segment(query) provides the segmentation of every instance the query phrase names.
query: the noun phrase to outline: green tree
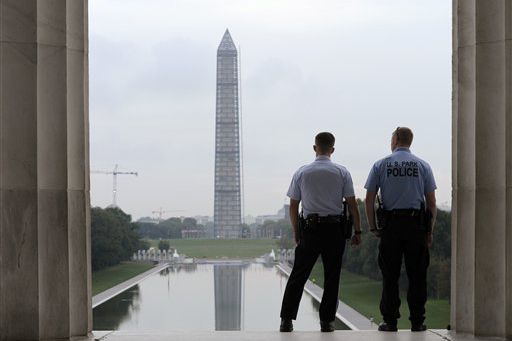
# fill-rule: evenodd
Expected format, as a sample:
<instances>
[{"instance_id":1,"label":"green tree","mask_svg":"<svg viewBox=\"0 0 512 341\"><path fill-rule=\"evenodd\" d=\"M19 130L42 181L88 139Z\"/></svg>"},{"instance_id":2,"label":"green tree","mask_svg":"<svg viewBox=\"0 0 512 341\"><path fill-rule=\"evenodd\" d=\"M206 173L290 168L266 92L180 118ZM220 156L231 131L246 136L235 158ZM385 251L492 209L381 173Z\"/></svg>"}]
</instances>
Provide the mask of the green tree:
<instances>
[{"instance_id":1,"label":"green tree","mask_svg":"<svg viewBox=\"0 0 512 341\"><path fill-rule=\"evenodd\" d=\"M246 224L242 224L241 229L241 238L246 239L251 238L251 232L249 226Z\"/></svg>"},{"instance_id":2,"label":"green tree","mask_svg":"<svg viewBox=\"0 0 512 341\"><path fill-rule=\"evenodd\" d=\"M138 232L139 236L143 238L154 239L162 239L169 238L169 228L166 226L160 224L148 223L137 223L139 226Z\"/></svg>"},{"instance_id":3,"label":"green tree","mask_svg":"<svg viewBox=\"0 0 512 341\"><path fill-rule=\"evenodd\" d=\"M167 232L167 236L165 236L165 238L174 239L180 239L182 238L181 231L183 230L184 226L181 219L179 218L174 217L163 221L159 223L159 225L165 228Z\"/></svg>"},{"instance_id":4,"label":"green tree","mask_svg":"<svg viewBox=\"0 0 512 341\"><path fill-rule=\"evenodd\" d=\"M197 227L197 222L195 218L184 218L182 223L183 227L189 229L193 229Z\"/></svg>"},{"instance_id":5,"label":"green tree","mask_svg":"<svg viewBox=\"0 0 512 341\"><path fill-rule=\"evenodd\" d=\"M170 247L170 242L167 240L160 240L158 244L158 249L161 250L168 250Z\"/></svg>"},{"instance_id":6,"label":"green tree","mask_svg":"<svg viewBox=\"0 0 512 341\"><path fill-rule=\"evenodd\" d=\"M139 234L142 238L157 239L182 239L182 229L205 229L204 225L197 224L197 219L189 217L183 219L175 217L172 217L157 224L151 223L140 223Z\"/></svg>"},{"instance_id":7,"label":"green tree","mask_svg":"<svg viewBox=\"0 0 512 341\"><path fill-rule=\"evenodd\" d=\"M120 208L112 208L102 209L97 207L91 209L91 236L92 268L94 272L105 267L118 264L122 261L131 259L132 254L140 247L140 240L137 231L138 226L131 221L131 216L125 213Z\"/></svg>"}]
</instances>

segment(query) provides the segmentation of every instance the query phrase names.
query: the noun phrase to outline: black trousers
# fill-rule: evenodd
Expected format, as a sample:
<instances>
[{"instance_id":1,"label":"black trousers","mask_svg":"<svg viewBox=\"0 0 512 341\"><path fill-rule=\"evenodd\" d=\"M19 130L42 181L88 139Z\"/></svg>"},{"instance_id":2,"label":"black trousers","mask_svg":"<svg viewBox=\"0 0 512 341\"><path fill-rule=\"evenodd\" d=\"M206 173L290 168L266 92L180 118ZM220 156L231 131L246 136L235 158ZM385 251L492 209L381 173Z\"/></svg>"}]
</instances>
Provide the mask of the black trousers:
<instances>
[{"instance_id":1,"label":"black trousers","mask_svg":"<svg viewBox=\"0 0 512 341\"><path fill-rule=\"evenodd\" d=\"M407 293L407 297L410 313L409 319L413 323L422 324L425 318L425 305L427 298L427 269L429 265L429 250L427 244L427 232L421 228L417 217L394 216L389 219L381 237L378 261L383 277L383 288L380 309L384 321L389 324L396 324L400 316L399 309L401 302L399 296L399 280L403 257L405 261L405 266L409 285Z\"/></svg>"},{"instance_id":2,"label":"black trousers","mask_svg":"<svg viewBox=\"0 0 512 341\"><path fill-rule=\"evenodd\" d=\"M287 283L283 299L280 317L286 319L296 319L299 306L305 284L320 254L322 257L324 272L324 290L319 311L321 321L330 322L335 320L338 301L338 294L342 260L346 242L340 224L319 224L314 231L305 231L299 244L295 250L295 260L292 271Z\"/></svg>"}]
</instances>

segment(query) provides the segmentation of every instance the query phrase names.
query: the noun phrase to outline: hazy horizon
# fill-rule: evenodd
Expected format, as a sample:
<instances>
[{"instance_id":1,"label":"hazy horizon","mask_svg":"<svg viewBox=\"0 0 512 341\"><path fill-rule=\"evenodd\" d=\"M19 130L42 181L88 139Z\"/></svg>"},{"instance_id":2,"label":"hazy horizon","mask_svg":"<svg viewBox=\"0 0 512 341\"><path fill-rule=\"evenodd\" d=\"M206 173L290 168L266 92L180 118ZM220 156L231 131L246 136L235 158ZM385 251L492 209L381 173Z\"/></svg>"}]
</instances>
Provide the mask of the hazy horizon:
<instances>
[{"instance_id":1,"label":"hazy horizon","mask_svg":"<svg viewBox=\"0 0 512 341\"><path fill-rule=\"evenodd\" d=\"M213 215L216 51L226 27L241 48L242 110L246 215L274 214L286 201L286 192L292 175L298 167L315 159L312 146L315 133L330 130L338 138L333 160L346 166L351 172L358 197L364 197L363 187L372 164L389 153L389 137L396 126L410 126L416 135L411 150L431 164L438 184L438 204L450 204L451 198L451 4L441 0L429 1L396 0L383 3L377 0L263 1L135 0L90 1L90 149L91 170L112 170L117 163L122 171L138 171L140 176L118 176L118 205L136 219L160 208L177 211L166 216ZM112 176L91 173L91 205L105 207L112 202Z\"/></svg>"}]
</instances>

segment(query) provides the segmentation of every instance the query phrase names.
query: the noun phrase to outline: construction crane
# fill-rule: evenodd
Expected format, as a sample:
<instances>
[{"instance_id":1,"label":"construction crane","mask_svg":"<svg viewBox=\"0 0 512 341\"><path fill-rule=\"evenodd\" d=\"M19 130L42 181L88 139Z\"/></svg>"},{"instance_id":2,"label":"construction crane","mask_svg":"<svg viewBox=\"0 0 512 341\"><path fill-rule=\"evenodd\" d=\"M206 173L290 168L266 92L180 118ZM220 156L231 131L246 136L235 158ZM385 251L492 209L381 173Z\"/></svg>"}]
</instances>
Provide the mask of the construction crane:
<instances>
[{"instance_id":1,"label":"construction crane","mask_svg":"<svg viewBox=\"0 0 512 341\"><path fill-rule=\"evenodd\" d=\"M133 175L138 176L138 172L123 172L118 170L118 165L116 164L113 171L91 171L91 173L100 174L113 175L113 188L112 192L113 194L112 207L117 207L117 176L120 175Z\"/></svg>"},{"instance_id":2,"label":"construction crane","mask_svg":"<svg viewBox=\"0 0 512 341\"><path fill-rule=\"evenodd\" d=\"M164 213L177 212L182 212L185 210L163 210L163 209L161 206L158 210L152 211L153 214L157 214L158 218L157 219L159 224L163 219L162 218Z\"/></svg>"}]
</instances>

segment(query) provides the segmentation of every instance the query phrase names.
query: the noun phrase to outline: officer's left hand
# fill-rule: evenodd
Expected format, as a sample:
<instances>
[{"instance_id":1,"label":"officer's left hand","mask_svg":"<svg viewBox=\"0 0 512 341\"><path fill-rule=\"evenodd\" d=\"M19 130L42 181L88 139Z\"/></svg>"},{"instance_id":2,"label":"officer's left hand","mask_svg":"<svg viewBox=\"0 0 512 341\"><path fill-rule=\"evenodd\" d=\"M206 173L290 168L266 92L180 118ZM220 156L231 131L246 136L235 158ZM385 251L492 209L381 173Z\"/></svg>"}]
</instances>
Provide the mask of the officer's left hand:
<instances>
[{"instance_id":1,"label":"officer's left hand","mask_svg":"<svg viewBox=\"0 0 512 341\"><path fill-rule=\"evenodd\" d=\"M427 246L430 248L432 246L433 238L432 233L428 233L427 236Z\"/></svg>"},{"instance_id":2,"label":"officer's left hand","mask_svg":"<svg viewBox=\"0 0 512 341\"><path fill-rule=\"evenodd\" d=\"M360 245L361 243L361 236L360 234L356 234L352 236L351 241L351 246L355 247L356 246Z\"/></svg>"}]
</instances>

